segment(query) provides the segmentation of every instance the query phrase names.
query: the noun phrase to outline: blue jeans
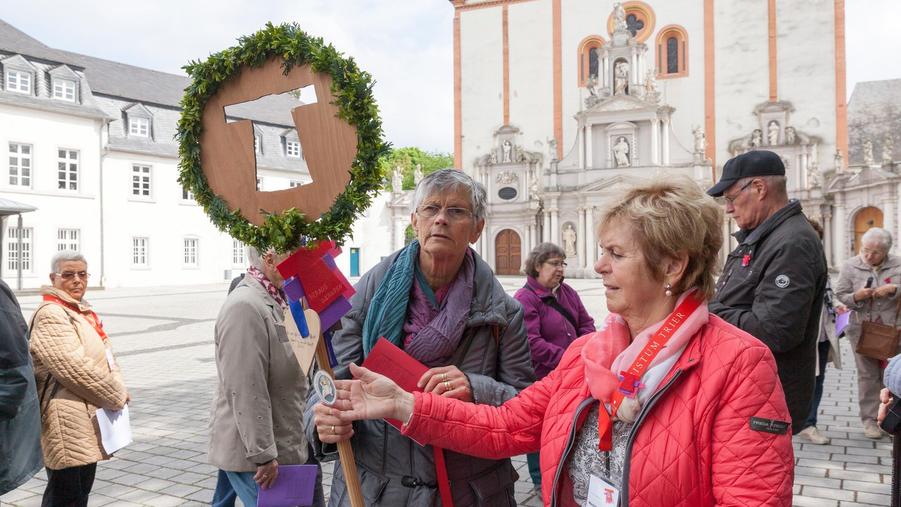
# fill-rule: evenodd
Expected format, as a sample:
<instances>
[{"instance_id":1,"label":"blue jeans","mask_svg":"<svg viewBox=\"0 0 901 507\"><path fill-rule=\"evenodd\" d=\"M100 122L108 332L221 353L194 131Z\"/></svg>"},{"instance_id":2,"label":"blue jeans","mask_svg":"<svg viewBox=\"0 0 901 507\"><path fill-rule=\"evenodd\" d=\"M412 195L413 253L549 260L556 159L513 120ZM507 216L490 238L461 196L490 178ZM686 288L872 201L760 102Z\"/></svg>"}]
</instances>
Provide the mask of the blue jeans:
<instances>
[{"instance_id":1,"label":"blue jeans","mask_svg":"<svg viewBox=\"0 0 901 507\"><path fill-rule=\"evenodd\" d=\"M805 427L816 427L817 423L818 408L822 397L826 366L830 349L830 341L818 342L818 352L819 374L816 378L814 395L811 406L810 412L806 422Z\"/></svg>"},{"instance_id":2,"label":"blue jeans","mask_svg":"<svg viewBox=\"0 0 901 507\"><path fill-rule=\"evenodd\" d=\"M253 478L256 472L241 472L219 471L224 473L234 492L245 506L256 507L258 494L257 485ZM214 496L214 505L217 499Z\"/></svg>"},{"instance_id":3,"label":"blue jeans","mask_svg":"<svg viewBox=\"0 0 901 507\"><path fill-rule=\"evenodd\" d=\"M212 502L212 507L234 507L237 495L229 480L226 472L220 469L218 472L216 486Z\"/></svg>"}]
</instances>

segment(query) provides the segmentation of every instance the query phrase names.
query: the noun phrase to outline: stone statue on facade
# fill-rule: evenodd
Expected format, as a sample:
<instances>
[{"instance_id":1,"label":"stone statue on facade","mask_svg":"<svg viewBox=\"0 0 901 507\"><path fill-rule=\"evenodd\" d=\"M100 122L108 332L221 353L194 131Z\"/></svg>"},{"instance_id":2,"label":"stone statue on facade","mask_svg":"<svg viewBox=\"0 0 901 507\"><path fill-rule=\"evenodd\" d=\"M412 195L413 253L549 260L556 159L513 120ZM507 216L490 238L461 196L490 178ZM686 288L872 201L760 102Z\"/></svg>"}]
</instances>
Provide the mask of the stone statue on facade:
<instances>
[{"instance_id":1,"label":"stone statue on facade","mask_svg":"<svg viewBox=\"0 0 901 507\"><path fill-rule=\"evenodd\" d=\"M541 190L539 170L536 170L532 176L529 186L529 190L531 197L536 198L540 197L540 192Z\"/></svg>"},{"instance_id":2,"label":"stone statue on facade","mask_svg":"<svg viewBox=\"0 0 901 507\"><path fill-rule=\"evenodd\" d=\"M702 154L705 153L707 145L705 129L701 126L696 126L692 131L694 138L694 153L698 154L698 153Z\"/></svg>"},{"instance_id":3,"label":"stone statue on facade","mask_svg":"<svg viewBox=\"0 0 901 507\"><path fill-rule=\"evenodd\" d=\"M510 140L505 140L502 144L502 154L501 163L512 163L512 150L513 146Z\"/></svg>"},{"instance_id":4,"label":"stone statue on facade","mask_svg":"<svg viewBox=\"0 0 901 507\"><path fill-rule=\"evenodd\" d=\"M755 148L760 147L762 143L762 131L759 129L753 129L750 140L750 147Z\"/></svg>"},{"instance_id":5,"label":"stone statue on facade","mask_svg":"<svg viewBox=\"0 0 901 507\"><path fill-rule=\"evenodd\" d=\"M797 140L797 135L795 129L791 126L787 126L784 133L785 135L785 144L790 145L794 145Z\"/></svg>"},{"instance_id":6,"label":"stone statue on facade","mask_svg":"<svg viewBox=\"0 0 901 507\"><path fill-rule=\"evenodd\" d=\"M392 175L392 190L397 193L402 192L402 184L403 178L402 169L399 165L394 168Z\"/></svg>"},{"instance_id":7,"label":"stone statue on facade","mask_svg":"<svg viewBox=\"0 0 901 507\"><path fill-rule=\"evenodd\" d=\"M414 185L418 185L421 180L422 180L423 176L421 165L422 164L416 164L414 170Z\"/></svg>"},{"instance_id":8,"label":"stone statue on facade","mask_svg":"<svg viewBox=\"0 0 901 507\"><path fill-rule=\"evenodd\" d=\"M834 155L834 168L836 172L840 172L842 168L843 155L840 149L837 149Z\"/></svg>"},{"instance_id":9,"label":"stone statue on facade","mask_svg":"<svg viewBox=\"0 0 901 507\"><path fill-rule=\"evenodd\" d=\"M549 154L549 160L553 160L557 158L557 142L555 138L548 138L547 143Z\"/></svg>"},{"instance_id":10,"label":"stone statue on facade","mask_svg":"<svg viewBox=\"0 0 901 507\"><path fill-rule=\"evenodd\" d=\"M821 184L821 176L817 166L817 164L809 164L807 173L808 187L811 188L818 188Z\"/></svg>"},{"instance_id":11,"label":"stone statue on facade","mask_svg":"<svg viewBox=\"0 0 901 507\"><path fill-rule=\"evenodd\" d=\"M882 150L882 165L890 165L893 163L894 155L893 136L889 133L885 137L883 141Z\"/></svg>"},{"instance_id":12,"label":"stone statue on facade","mask_svg":"<svg viewBox=\"0 0 901 507\"><path fill-rule=\"evenodd\" d=\"M628 62L624 60L619 60L615 62L614 71L614 95L629 95L629 86L630 66Z\"/></svg>"},{"instance_id":13,"label":"stone statue on facade","mask_svg":"<svg viewBox=\"0 0 901 507\"><path fill-rule=\"evenodd\" d=\"M628 31L628 26L626 20L626 15L625 10L621 2L614 3L613 19L614 31Z\"/></svg>"},{"instance_id":14,"label":"stone statue on facade","mask_svg":"<svg viewBox=\"0 0 901 507\"><path fill-rule=\"evenodd\" d=\"M645 90L645 100L657 103L659 96L659 92L656 77L656 71L653 69L648 69L645 78L644 86Z\"/></svg>"},{"instance_id":15,"label":"stone statue on facade","mask_svg":"<svg viewBox=\"0 0 901 507\"><path fill-rule=\"evenodd\" d=\"M780 126L777 120L773 120L768 123L767 136L768 144L772 146L778 145L780 130Z\"/></svg>"},{"instance_id":16,"label":"stone statue on facade","mask_svg":"<svg viewBox=\"0 0 901 507\"><path fill-rule=\"evenodd\" d=\"M863 162L866 166L870 166L874 164L873 147L872 142L868 139L866 139L863 144Z\"/></svg>"},{"instance_id":17,"label":"stone statue on facade","mask_svg":"<svg viewBox=\"0 0 901 507\"><path fill-rule=\"evenodd\" d=\"M612 149L615 167L628 167L631 165L630 154L630 147L628 141L624 136L620 136Z\"/></svg>"},{"instance_id":18,"label":"stone statue on facade","mask_svg":"<svg viewBox=\"0 0 901 507\"><path fill-rule=\"evenodd\" d=\"M597 76L591 75L586 83L586 88L589 94L589 95L585 100L585 104L586 108L591 108L601 101L599 94L598 83Z\"/></svg>"},{"instance_id":19,"label":"stone statue on facade","mask_svg":"<svg viewBox=\"0 0 901 507\"><path fill-rule=\"evenodd\" d=\"M565 253L567 257L575 257L577 254L576 250L577 234L572 224L566 223L562 232L562 239Z\"/></svg>"}]
</instances>

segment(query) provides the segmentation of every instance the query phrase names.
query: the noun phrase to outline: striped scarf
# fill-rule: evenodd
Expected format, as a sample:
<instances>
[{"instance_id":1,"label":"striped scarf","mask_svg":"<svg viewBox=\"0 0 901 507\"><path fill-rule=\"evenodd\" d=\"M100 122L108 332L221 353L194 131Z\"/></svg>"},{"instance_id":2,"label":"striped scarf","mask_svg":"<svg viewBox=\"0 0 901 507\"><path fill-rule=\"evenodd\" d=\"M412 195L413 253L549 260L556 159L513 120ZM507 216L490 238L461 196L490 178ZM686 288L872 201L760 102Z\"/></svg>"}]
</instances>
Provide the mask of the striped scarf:
<instances>
[{"instance_id":1,"label":"striped scarf","mask_svg":"<svg viewBox=\"0 0 901 507\"><path fill-rule=\"evenodd\" d=\"M380 337L384 337L398 347L403 347L403 325L405 320L410 294L411 285L414 279L414 264L418 256L419 248L419 242L414 240L400 252L378 287L371 301L363 326L362 338L364 357L368 355Z\"/></svg>"}]
</instances>

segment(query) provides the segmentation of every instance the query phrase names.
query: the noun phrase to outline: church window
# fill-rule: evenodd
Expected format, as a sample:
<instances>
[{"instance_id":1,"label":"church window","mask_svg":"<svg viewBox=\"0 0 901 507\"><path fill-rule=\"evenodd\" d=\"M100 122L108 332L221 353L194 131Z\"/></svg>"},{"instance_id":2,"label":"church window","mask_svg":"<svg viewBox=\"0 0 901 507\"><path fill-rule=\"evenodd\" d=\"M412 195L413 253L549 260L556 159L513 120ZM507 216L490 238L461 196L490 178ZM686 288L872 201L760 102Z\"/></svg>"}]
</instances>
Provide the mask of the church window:
<instances>
[{"instance_id":1,"label":"church window","mask_svg":"<svg viewBox=\"0 0 901 507\"><path fill-rule=\"evenodd\" d=\"M627 28L634 37L644 28L645 24L644 20L640 19L633 13L629 13L631 14L627 14L626 19Z\"/></svg>"},{"instance_id":2,"label":"church window","mask_svg":"<svg viewBox=\"0 0 901 507\"><path fill-rule=\"evenodd\" d=\"M687 33L681 26L671 25L666 27L662 28L657 38L657 61L658 77L663 78L687 76Z\"/></svg>"},{"instance_id":3,"label":"church window","mask_svg":"<svg viewBox=\"0 0 901 507\"><path fill-rule=\"evenodd\" d=\"M599 36L593 35L585 38L580 44L578 52L579 62L578 68L579 72L578 81L580 86L586 86L590 78L600 79L599 74L601 66L601 48L604 44L604 40Z\"/></svg>"},{"instance_id":4,"label":"church window","mask_svg":"<svg viewBox=\"0 0 901 507\"><path fill-rule=\"evenodd\" d=\"M646 42L653 32L655 23L655 14L653 10L647 3L640 1L627 1L622 4L623 10L625 14L625 21L628 30L637 42ZM607 21L608 33L613 34L614 26L613 12L612 9Z\"/></svg>"}]
</instances>

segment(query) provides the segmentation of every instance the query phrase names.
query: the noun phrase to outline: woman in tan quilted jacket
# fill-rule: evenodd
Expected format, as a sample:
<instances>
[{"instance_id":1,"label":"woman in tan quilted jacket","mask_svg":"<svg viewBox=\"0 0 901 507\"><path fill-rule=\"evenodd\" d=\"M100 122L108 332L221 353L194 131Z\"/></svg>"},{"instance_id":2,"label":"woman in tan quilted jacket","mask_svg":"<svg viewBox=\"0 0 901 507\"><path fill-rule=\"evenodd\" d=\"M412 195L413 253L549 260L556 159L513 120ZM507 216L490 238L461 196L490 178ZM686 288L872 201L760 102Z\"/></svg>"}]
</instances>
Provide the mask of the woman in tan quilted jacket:
<instances>
[{"instance_id":1,"label":"woman in tan quilted jacket","mask_svg":"<svg viewBox=\"0 0 901 507\"><path fill-rule=\"evenodd\" d=\"M30 349L32 354L42 419L41 441L48 479L42 506L86 506L94 478L97 462L109 458L103 449L96 421L96 409L101 408L119 410L127 403L128 395L100 320L83 298L87 285L88 276L86 259L76 252L64 251L54 256L50 276L52 286L42 287L43 302L35 312L32 321Z\"/></svg>"}]
</instances>

